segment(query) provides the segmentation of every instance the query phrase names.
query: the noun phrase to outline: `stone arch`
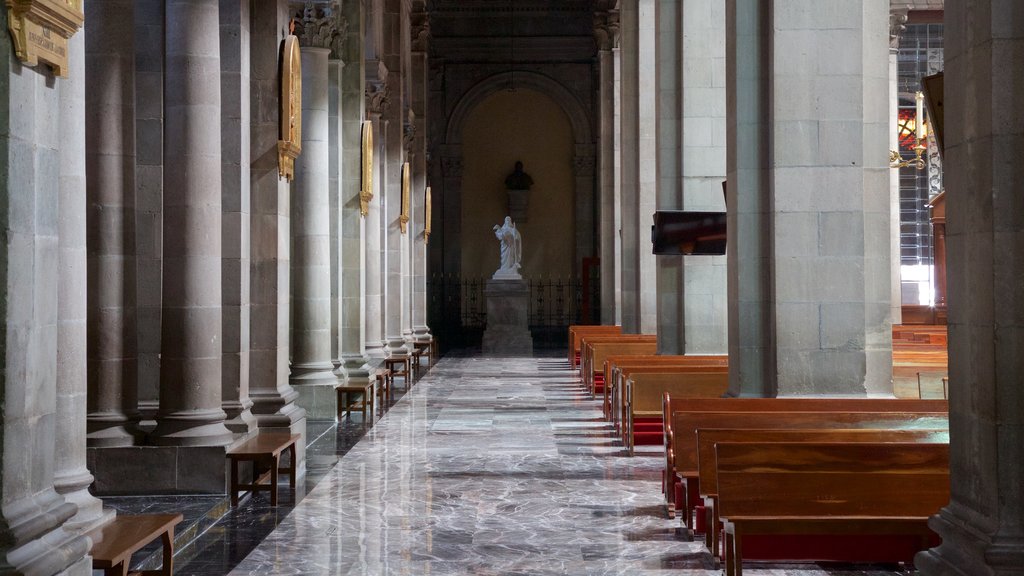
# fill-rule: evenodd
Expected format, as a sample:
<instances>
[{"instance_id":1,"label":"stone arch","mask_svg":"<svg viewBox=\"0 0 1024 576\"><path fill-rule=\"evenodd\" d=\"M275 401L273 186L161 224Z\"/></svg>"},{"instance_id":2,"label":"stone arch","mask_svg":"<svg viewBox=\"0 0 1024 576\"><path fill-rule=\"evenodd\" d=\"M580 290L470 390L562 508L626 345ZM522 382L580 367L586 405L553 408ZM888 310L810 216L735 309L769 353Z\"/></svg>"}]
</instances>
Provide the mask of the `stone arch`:
<instances>
[{"instance_id":1,"label":"stone arch","mask_svg":"<svg viewBox=\"0 0 1024 576\"><path fill-rule=\"evenodd\" d=\"M578 157L588 152L579 148L588 146L592 156L594 143L592 132L591 120L583 104L561 83L543 74L526 71L506 71L488 77L475 85L464 94L449 115L446 134L446 144L450 146L461 146L462 130L465 122L472 110L494 93L508 88L513 85L518 88L530 89L548 96L559 105L568 117L572 126Z\"/></svg>"},{"instance_id":2,"label":"stone arch","mask_svg":"<svg viewBox=\"0 0 1024 576\"><path fill-rule=\"evenodd\" d=\"M546 95L561 108L568 118L572 128L574 144L575 206L576 230L574 273L582 274L582 260L595 255L597 242L595 230L596 162L593 123L587 108L572 92L561 83L547 75L530 71L504 71L487 77L463 92L454 108L447 115L445 138L439 151L445 212L454 215L460 213L463 157L462 148L462 130L472 111L490 96L514 84L516 88L528 89ZM449 245L459 245L461 240L461 223L458 218L444 218L442 234ZM444 261L444 273L458 276L461 272L459 263L446 254Z\"/></svg>"}]
</instances>

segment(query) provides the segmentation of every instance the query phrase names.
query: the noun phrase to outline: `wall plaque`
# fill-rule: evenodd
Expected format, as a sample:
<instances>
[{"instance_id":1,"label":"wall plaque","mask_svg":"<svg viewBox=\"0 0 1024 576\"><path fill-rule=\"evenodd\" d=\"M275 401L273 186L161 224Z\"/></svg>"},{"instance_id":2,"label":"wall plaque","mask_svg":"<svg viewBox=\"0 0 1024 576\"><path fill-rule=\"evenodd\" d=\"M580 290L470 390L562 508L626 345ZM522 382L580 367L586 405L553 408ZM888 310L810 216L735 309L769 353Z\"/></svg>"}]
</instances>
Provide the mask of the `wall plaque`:
<instances>
[{"instance_id":1,"label":"wall plaque","mask_svg":"<svg viewBox=\"0 0 1024 576\"><path fill-rule=\"evenodd\" d=\"M401 233L404 234L407 232L407 225L410 220L410 195L411 183L410 164L408 161L403 163L402 169L401 194L401 209L399 219Z\"/></svg>"},{"instance_id":2,"label":"wall plaque","mask_svg":"<svg viewBox=\"0 0 1024 576\"><path fill-rule=\"evenodd\" d=\"M66 77L68 73L68 39L75 34L84 22L84 14L82 8L82 0L6 0L8 12L8 23L17 56L26 66L35 66L40 62L48 64L59 77Z\"/></svg>"},{"instance_id":3,"label":"wall plaque","mask_svg":"<svg viewBox=\"0 0 1024 576\"><path fill-rule=\"evenodd\" d=\"M294 35L288 35L284 42L281 67L280 122L280 139L278 143L279 161L279 175L290 182L294 177L294 161L301 153L302 121L302 86L300 49L298 38Z\"/></svg>"}]
</instances>

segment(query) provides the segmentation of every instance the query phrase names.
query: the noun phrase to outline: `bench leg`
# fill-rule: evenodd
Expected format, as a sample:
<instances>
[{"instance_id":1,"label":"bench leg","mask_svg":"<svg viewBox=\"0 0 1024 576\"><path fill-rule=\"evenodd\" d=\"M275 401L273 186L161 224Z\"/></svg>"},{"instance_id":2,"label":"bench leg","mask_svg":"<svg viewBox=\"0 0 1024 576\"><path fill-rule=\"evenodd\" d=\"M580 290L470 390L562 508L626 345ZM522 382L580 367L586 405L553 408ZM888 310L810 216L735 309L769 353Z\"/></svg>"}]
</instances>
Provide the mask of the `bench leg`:
<instances>
[{"instance_id":1,"label":"bench leg","mask_svg":"<svg viewBox=\"0 0 1024 576\"><path fill-rule=\"evenodd\" d=\"M231 505L235 508L238 504L239 498L238 475L238 470L239 462L236 458L231 458L231 501Z\"/></svg>"},{"instance_id":2,"label":"bench leg","mask_svg":"<svg viewBox=\"0 0 1024 576\"><path fill-rule=\"evenodd\" d=\"M104 576L128 576L129 572L128 567L129 567L130 559L126 559L121 563L115 566L108 568L104 569Z\"/></svg>"},{"instance_id":3,"label":"bench leg","mask_svg":"<svg viewBox=\"0 0 1024 576\"><path fill-rule=\"evenodd\" d=\"M294 505L297 501L297 452L295 443L292 443L289 447L290 462L289 475L289 481L292 488L292 504Z\"/></svg>"},{"instance_id":4,"label":"bench leg","mask_svg":"<svg viewBox=\"0 0 1024 576\"><path fill-rule=\"evenodd\" d=\"M172 526L161 536L163 547L163 558L162 567L160 572L161 576L171 576L173 573L174 537L174 527Z\"/></svg>"},{"instance_id":5,"label":"bench leg","mask_svg":"<svg viewBox=\"0 0 1024 576\"><path fill-rule=\"evenodd\" d=\"M272 467L271 480L271 506L277 506L278 502L278 491L279 483L278 481L280 460L279 456L273 456L271 463Z\"/></svg>"}]
</instances>

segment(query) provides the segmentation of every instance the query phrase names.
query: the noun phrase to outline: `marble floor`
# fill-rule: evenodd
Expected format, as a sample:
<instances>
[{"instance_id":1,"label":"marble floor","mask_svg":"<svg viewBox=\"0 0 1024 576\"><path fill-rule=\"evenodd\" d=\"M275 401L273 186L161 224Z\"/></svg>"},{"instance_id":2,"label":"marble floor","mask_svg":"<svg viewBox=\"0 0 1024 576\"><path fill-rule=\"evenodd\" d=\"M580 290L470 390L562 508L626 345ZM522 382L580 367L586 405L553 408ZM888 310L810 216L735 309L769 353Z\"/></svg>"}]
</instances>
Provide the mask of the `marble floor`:
<instances>
[{"instance_id":1,"label":"marble floor","mask_svg":"<svg viewBox=\"0 0 1024 576\"><path fill-rule=\"evenodd\" d=\"M236 575L504 575L721 575L702 545L687 540L678 520L666 519L661 503L659 458L656 452L626 458L600 417L600 404L585 397L563 358L445 358L330 468L309 492L229 574ZM759 576L881 575L898 573L895 567L822 567L811 565L752 567L746 573ZM181 574L191 574L201 558L179 568Z\"/></svg>"}]
</instances>

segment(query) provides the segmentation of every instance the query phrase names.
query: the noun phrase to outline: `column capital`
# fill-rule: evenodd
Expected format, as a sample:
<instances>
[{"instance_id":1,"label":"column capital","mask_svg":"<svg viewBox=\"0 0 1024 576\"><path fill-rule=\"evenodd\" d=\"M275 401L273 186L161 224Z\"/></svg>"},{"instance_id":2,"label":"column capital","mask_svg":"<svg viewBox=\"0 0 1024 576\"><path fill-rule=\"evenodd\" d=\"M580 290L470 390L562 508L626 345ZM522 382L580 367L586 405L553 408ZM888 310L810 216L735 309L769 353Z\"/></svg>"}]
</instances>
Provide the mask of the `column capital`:
<instances>
[{"instance_id":1,"label":"column capital","mask_svg":"<svg viewBox=\"0 0 1024 576\"><path fill-rule=\"evenodd\" d=\"M367 73L366 84L366 105L368 113L382 115L386 114L390 108L391 90L389 79L389 70L382 60L378 60L366 62L366 69ZM376 72L375 77L372 72Z\"/></svg>"},{"instance_id":2,"label":"column capital","mask_svg":"<svg viewBox=\"0 0 1024 576\"><path fill-rule=\"evenodd\" d=\"M891 9L889 16L889 39L890 49L894 50L898 49L900 40L906 29L906 24L908 17L908 8L904 7L903 8Z\"/></svg>"},{"instance_id":3,"label":"column capital","mask_svg":"<svg viewBox=\"0 0 1024 576\"><path fill-rule=\"evenodd\" d=\"M333 0L329 2L317 2L309 1L291 4L291 9L294 15L295 27L295 34L299 39L301 47L323 48L331 50L331 59L337 60L341 59L343 47L348 34L349 23L340 13L340 7L337 0Z\"/></svg>"},{"instance_id":4,"label":"column capital","mask_svg":"<svg viewBox=\"0 0 1024 576\"><path fill-rule=\"evenodd\" d=\"M411 31L411 48L412 52L428 52L431 35L429 16L427 12L422 11L420 12L414 12L410 15Z\"/></svg>"},{"instance_id":5,"label":"column capital","mask_svg":"<svg viewBox=\"0 0 1024 576\"><path fill-rule=\"evenodd\" d=\"M619 47L620 41L620 33L619 14L618 10L610 10L601 12L595 12L594 17L594 35L599 51L608 51Z\"/></svg>"}]
</instances>

